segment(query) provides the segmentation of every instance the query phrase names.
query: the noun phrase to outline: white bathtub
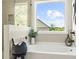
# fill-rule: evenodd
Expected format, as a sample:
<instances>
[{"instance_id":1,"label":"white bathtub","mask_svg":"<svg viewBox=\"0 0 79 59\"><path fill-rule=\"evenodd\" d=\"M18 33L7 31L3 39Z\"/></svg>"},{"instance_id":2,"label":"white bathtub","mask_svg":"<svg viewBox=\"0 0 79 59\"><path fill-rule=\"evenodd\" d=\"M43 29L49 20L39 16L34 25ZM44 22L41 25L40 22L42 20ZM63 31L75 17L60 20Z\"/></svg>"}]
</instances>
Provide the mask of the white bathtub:
<instances>
[{"instance_id":1,"label":"white bathtub","mask_svg":"<svg viewBox=\"0 0 79 59\"><path fill-rule=\"evenodd\" d=\"M66 44L62 43L52 43L44 42L40 42L35 45L28 45L28 52L26 56L26 59L76 59L76 51L75 47L68 47L64 45Z\"/></svg>"}]
</instances>

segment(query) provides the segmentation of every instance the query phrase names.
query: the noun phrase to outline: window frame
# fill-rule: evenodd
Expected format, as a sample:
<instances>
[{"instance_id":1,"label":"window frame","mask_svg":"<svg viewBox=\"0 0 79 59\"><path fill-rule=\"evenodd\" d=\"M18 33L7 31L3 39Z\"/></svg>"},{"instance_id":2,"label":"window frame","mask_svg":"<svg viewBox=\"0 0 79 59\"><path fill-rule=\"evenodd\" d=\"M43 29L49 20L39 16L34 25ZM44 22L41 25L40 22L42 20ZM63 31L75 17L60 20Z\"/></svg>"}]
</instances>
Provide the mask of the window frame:
<instances>
[{"instance_id":1,"label":"window frame","mask_svg":"<svg viewBox=\"0 0 79 59\"><path fill-rule=\"evenodd\" d=\"M63 2L65 5L65 11L64 12L65 14L64 17L65 15L64 19L65 25L64 23L65 27L64 25L65 28L64 31L40 31L37 33L42 34L67 34L68 32L68 27L67 22L68 22L66 18L67 14L66 15L67 6L66 8L67 2L64 0L53 0L47 1L49 0L45 1L46 0L42 1L35 1L34 4L34 8L35 6L34 11L35 12L34 15L35 18L34 21L33 25L35 22L35 25L33 26L36 26L36 11L36 7L38 3L42 3L53 2ZM37 30L37 28L36 29L35 27L33 28Z\"/></svg>"}]
</instances>

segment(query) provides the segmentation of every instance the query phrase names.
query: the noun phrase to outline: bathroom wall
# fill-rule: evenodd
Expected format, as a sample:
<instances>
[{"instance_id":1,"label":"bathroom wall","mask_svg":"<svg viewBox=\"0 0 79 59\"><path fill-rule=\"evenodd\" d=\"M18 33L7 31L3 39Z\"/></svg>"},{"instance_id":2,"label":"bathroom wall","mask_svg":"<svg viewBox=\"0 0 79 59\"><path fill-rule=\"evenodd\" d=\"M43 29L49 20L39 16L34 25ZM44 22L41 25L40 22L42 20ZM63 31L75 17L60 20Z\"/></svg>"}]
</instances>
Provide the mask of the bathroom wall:
<instances>
[{"instance_id":1,"label":"bathroom wall","mask_svg":"<svg viewBox=\"0 0 79 59\"><path fill-rule=\"evenodd\" d=\"M25 39L26 35L28 38L28 35L30 27L26 27L13 25L9 25L9 40L11 40L13 38L15 42L17 41L18 43L18 39L19 40L22 39L20 40Z\"/></svg>"},{"instance_id":2,"label":"bathroom wall","mask_svg":"<svg viewBox=\"0 0 79 59\"><path fill-rule=\"evenodd\" d=\"M2 0L2 48L3 58L5 59L9 59L9 38L8 33L9 35L9 29L7 23L8 25L8 15L15 13L14 12L14 8L13 10L14 4L14 0ZM5 25L7 26L4 26Z\"/></svg>"},{"instance_id":3,"label":"bathroom wall","mask_svg":"<svg viewBox=\"0 0 79 59\"><path fill-rule=\"evenodd\" d=\"M13 14L14 14L14 0L2 0L2 23L4 24L8 24L8 15Z\"/></svg>"},{"instance_id":4,"label":"bathroom wall","mask_svg":"<svg viewBox=\"0 0 79 59\"><path fill-rule=\"evenodd\" d=\"M67 36L67 34L39 34L37 37L37 41L40 42L53 42L64 43L65 40Z\"/></svg>"},{"instance_id":5,"label":"bathroom wall","mask_svg":"<svg viewBox=\"0 0 79 59\"><path fill-rule=\"evenodd\" d=\"M7 0L2 0L2 23L4 24L8 24L8 0L6 1Z\"/></svg>"},{"instance_id":6,"label":"bathroom wall","mask_svg":"<svg viewBox=\"0 0 79 59\"><path fill-rule=\"evenodd\" d=\"M3 53L2 51L3 55L3 58L5 59L9 59L9 29L8 25L5 25L4 28L4 36L3 34L4 37L3 42L4 40L3 49Z\"/></svg>"}]
</instances>

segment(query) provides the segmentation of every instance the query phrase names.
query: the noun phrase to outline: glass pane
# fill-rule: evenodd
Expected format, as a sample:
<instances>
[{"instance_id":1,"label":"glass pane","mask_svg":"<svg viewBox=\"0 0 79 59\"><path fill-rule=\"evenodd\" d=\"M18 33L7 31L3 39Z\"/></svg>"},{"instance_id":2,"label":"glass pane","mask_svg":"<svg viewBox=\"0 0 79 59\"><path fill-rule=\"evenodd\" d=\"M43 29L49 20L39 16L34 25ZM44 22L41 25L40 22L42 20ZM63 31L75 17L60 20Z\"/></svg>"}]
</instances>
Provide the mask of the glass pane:
<instances>
[{"instance_id":1,"label":"glass pane","mask_svg":"<svg viewBox=\"0 0 79 59\"><path fill-rule=\"evenodd\" d=\"M22 25L27 26L27 4L16 4L15 7L15 25Z\"/></svg>"},{"instance_id":2,"label":"glass pane","mask_svg":"<svg viewBox=\"0 0 79 59\"><path fill-rule=\"evenodd\" d=\"M36 22L37 26L37 29L41 31L64 31L64 23L65 25L64 20L65 20L64 17L64 11L65 9L64 8L65 6L63 2L50 2L46 3L41 3L37 4L36 10L37 24Z\"/></svg>"}]
</instances>

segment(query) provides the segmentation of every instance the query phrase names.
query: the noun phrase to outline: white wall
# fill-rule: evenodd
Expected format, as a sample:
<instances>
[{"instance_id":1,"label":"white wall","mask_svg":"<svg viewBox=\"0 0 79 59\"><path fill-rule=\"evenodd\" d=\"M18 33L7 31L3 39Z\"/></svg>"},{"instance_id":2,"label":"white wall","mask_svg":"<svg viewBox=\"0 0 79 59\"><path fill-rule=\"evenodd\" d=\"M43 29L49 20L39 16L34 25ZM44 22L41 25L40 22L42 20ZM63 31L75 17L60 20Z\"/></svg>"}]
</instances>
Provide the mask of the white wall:
<instances>
[{"instance_id":1,"label":"white wall","mask_svg":"<svg viewBox=\"0 0 79 59\"><path fill-rule=\"evenodd\" d=\"M4 0L2 0L2 22L3 24L7 24L8 22L8 1Z\"/></svg>"},{"instance_id":2,"label":"white wall","mask_svg":"<svg viewBox=\"0 0 79 59\"><path fill-rule=\"evenodd\" d=\"M4 28L4 41L3 50L4 48L3 52L4 56L2 57L5 59L9 59L9 29L8 25L5 25Z\"/></svg>"},{"instance_id":3,"label":"white wall","mask_svg":"<svg viewBox=\"0 0 79 59\"><path fill-rule=\"evenodd\" d=\"M37 41L40 42L55 42L64 43L65 40L67 36L67 34L39 34L37 37Z\"/></svg>"},{"instance_id":4,"label":"white wall","mask_svg":"<svg viewBox=\"0 0 79 59\"><path fill-rule=\"evenodd\" d=\"M15 42L15 43L19 41L17 40L20 40L25 39L26 35L28 40L28 35L30 28L29 27L19 26L13 25L9 25L9 40L11 40L13 38Z\"/></svg>"},{"instance_id":5,"label":"white wall","mask_svg":"<svg viewBox=\"0 0 79 59\"><path fill-rule=\"evenodd\" d=\"M2 23L4 24L8 24L8 15L10 14L14 14L14 0L2 0Z\"/></svg>"}]
</instances>

